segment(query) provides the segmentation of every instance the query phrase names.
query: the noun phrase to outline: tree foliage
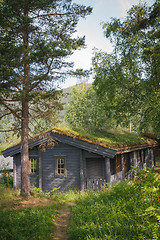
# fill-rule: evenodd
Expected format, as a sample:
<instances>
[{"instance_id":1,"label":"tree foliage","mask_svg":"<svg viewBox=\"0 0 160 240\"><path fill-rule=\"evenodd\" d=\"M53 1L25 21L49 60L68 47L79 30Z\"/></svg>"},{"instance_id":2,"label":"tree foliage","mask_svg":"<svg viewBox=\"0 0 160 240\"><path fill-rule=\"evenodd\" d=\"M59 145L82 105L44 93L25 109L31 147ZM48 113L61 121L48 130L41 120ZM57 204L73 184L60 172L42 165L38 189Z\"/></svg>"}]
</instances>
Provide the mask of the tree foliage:
<instances>
[{"instance_id":1,"label":"tree foliage","mask_svg":"<svg viewBox=\"0 0 160 240\"><path fill-rule=\"evenodd\" d=\"M100 130L105 129L110 127L114 124L111 120L111 112L107 110L107 105L110 103L106 101L101 101L101 98L98 97L95 91L92 86L82 83L72 89L71 100L67 106L66 111L66 120L70 125L72 128L77 129L84 129L89 131L98 129Z\"/></svg>"},{"instance_id":2,"label":"tree foliage","mask_svg":"<svg viewBox=\"0 0 160 240\"><path fill-rule=\"evenodd\" d=\"M137 75L133 73L136 67L130 63L134 68L128 69L128 65L129 63L127 58L119 59L116 56L99 51L97 51L93 59L93 63L95 74L96 72L94 85L95 90L100 98L100 95L104 102L106 100L111 103L106 106L106 111L112 112L113 118L118 123L116 124L125 127L129 126L129 125L132 120L132 126L134 129L139 117L140 112L138 108L141 100L140 91L139 79ZM137 117L135 119L135 113Z\"/></svg>"},{"instance_id":3,"label":"tree foliage","mask_svg":"<svg viewBox=\"0 0 160 240\"><path fill-rule=\"evenodd\" d=\"M141 130L151 130L159 134L160 134L160 127L159 123L160 113L160 68L159 64L160 56L159 28L160 10L160 2L157 0L150 8L145 5L137 5L132 7L128 12L126 18L121 21L120 19L113 19L108 23L104 23L103 27L105 35L112 42L114 47L113 52L111 55L97 51L93 59L93 66L95 74L95 85L98 93L102 93L112 101L112 105L115 110L115 117L118 121L128 124L128 120L135 121Z\"/></svg>"},{"instance_id":4,"label":"tree foliage","mask_svg":"<svg viewBox=\"0 0 160 240\"><path fill-rule=\"evenodd\" d=\"M84 46L85 42L84 37L73 38L73 34L76 30L76 26L80 18L86 16L91 13L92 8L81 5L72 4L72 0L13 0L5 0L0 3L0 93L0 104L2 107L0 118L13 114L19 121L18 127L21 132L21 140L22 148L21 152L22 172L22 192L30 192L29 173L28 140L29 132L29 123L37 122L39 117L49 119L55 110L60 108L59 102L60 92L55 90L59 81L63 81L67 75L78 75L81 71L72 72L73 63L66 61L67 57L71 55L75 50Z\"/></svg>"}]
</instances>

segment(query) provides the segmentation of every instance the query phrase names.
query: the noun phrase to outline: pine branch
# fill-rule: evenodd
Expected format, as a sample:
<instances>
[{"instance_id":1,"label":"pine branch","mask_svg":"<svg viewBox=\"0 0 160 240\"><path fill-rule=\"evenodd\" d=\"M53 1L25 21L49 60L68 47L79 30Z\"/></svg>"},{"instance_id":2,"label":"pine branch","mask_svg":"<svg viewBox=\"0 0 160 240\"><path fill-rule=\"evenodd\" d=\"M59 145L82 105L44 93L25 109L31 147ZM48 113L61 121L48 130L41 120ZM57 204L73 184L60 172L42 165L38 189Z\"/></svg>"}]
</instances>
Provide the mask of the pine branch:
<instances>
[{"instance_id":1,"label":"pine branch","mask_svg":"<svg viewBox=\"0 0 160 240\"><path fill-rule=\"evenodd\" d=\"M48 70L46 74L48 75L50 71L50 69L52 65L54 58L53 56L51 62L49 65L47 63L48 69Z\"/></svg>"},{"instance_id":2,"label":"pine branch","mask_svg":"<svg viewBox=\"0 0 160 240\"><path fill-rule=\"evenodd\" d=\"M14 110L8 106L6 106L8 105L3 102L1 102L11 113L19 119L22 120L24 120L24 118L19 116L17 113L18 112Z\"/></svg>"},{"instance_id":3,"label":"pine branch","mask_svg":"<svg viewBox=\"0 0 160 240\"><path fill-rule=\"evenodd\" d=\"M34 84L32 86L29 90L29 92L30 92L40 84L44 79L41 79L39 80ZM45 76L45 75L44 74L44 76Z\"/></svg>"},{"instance_id":4,"label":"pine branch","mask_svg":"<svg viewBox=\"0 0 160 240\"><path fill-rule=\"evenodd\" d=\"M0 132L13 132L21 130L21 128L11 128L13 129L4 130L0 130Z\"/></svg>"},{"instance_id":5,"label":"pine branch","mask_svg":"<svg viewBox=\"0 0 160 240\"><path fill-rule=\"evenodd\" d=\"M18 99L4 99L3 97L2 101L5 102L20 102L20 100Z\"/></svg>"},{"instance_id":6,"label":"pine branch","mask_svg":"<svg viewBox=\"0 0 160 240\"><path fill-rule=\"evenodd\" d=\"M17 92L23 92L23 90L13 83L11 84L20 91ZM21 84L21 81L20 82Z\"/></svg>"},{"instance_id":7,"label":"pine branch","mask_svg":"<svg viewBox=\"0 0 160 240\"><path fill-rule=\"evenodd\" d=\"M39 13L37 16L33 17L30 18L33 19L34 19L42 17L55 16L61 16L72 15L76 14L75 15L80 13L78 12L68 12L66 13L57 13L43 14L39 15Z\"/></svg>"},{"instance_id":8,"label":"pine branch","mask_svg":"<svg viewBox=\"0 0 160 240\"><path fill-rule=\"evenodd\" d=\"M13 113L9 112L7 113L6 113L0 116L0 120L6 116L8 116Z\"/></svg>"},{"instance_id":9,"label":"pine branch","mask_svg":"<svg viewBox=\"0 0 160 240\"><path fill-rule=\"evenodd\" d=\"M32 119L33 120L37 123L38 126L42 128L43 132L45 129L42 127L41 127L37 119L37 116L33 117L33 115L30 115ZM33 121L32 121L30 122L32 126L34 126Z\"/></svg>"}]
</instances>

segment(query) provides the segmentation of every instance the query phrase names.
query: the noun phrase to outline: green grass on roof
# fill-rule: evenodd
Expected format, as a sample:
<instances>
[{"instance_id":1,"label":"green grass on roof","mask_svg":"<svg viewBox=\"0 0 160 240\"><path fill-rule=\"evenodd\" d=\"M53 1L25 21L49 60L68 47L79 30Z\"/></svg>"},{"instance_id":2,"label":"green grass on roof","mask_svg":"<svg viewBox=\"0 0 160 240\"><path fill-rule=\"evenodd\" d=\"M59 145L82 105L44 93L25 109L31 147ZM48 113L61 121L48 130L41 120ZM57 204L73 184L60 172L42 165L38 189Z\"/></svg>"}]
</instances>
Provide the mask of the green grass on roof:
<instances>
[{"instance_id":1,"label":"green grass on roof","mask_svg":"<svg viewBox=\"0 0 160 240\"><path fill-rule=\"evenodd\" d=\"M70 128L62 127L58 127L60 128L53 128L49 129L42 134L37 135L32 138L31 141L35 141L33 139L40 138L44 135L52 131L64 135L82 140L91 143L100 145L105 147L118 149L119 148L131 147L141 145L151 144L156 143L154 140L147 138L141 136L135 133L130 133L124 130L120 129L112 129L104 131L100 130L95 131L77 130L73 130ZM14 139L14 141L8 142L3 143L3 144L0 149L0 152L17 144L21 141L17 139Z\"/></svg>"},{"instance_id":2,"label":"green grass on roof","mask_svg":"<svg viewBox=\"0 0 160 240\"><path fill-rule=\"evenodd\" d=\"M152 144L156 142L148 138L143 137L135 133L130 133L124 130L120 129L114 129L103 131L98 130L96 131L90 131L80 130L76 131L71 129L62 127L63 128L56 128L52 131L56 131L62 134L77 138L82 140L97 144L102 145L106 147L114 147L116 148L121 147L134 146L148 144Z\"/></svg>"}]
</instances>

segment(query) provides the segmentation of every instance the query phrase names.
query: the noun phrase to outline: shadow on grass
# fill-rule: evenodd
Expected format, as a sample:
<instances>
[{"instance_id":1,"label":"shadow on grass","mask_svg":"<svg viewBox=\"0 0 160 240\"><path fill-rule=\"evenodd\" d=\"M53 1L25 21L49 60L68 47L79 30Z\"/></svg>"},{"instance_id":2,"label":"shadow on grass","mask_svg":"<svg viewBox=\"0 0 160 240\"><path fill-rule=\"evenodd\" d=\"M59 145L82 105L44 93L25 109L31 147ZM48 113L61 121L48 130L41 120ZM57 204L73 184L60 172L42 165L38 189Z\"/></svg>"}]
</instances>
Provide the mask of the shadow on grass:
<instances>
[{"instance_id":1,"label":"shadow on grass","mask_svg":"<svg viewBox=\"0 0 160 240\"><path fill-rule=\"evenodd\" d=\"M53 234L54 230L54 224L55 219L58 215L61 208L63 204L60 202L56 202L50 199L43 198L31 196L30 198L22 197L20 196L18 191L14 191L10 189L0 186L0 240L25 240L36 239L49 240Z\"/></svg>"}]
</instances>

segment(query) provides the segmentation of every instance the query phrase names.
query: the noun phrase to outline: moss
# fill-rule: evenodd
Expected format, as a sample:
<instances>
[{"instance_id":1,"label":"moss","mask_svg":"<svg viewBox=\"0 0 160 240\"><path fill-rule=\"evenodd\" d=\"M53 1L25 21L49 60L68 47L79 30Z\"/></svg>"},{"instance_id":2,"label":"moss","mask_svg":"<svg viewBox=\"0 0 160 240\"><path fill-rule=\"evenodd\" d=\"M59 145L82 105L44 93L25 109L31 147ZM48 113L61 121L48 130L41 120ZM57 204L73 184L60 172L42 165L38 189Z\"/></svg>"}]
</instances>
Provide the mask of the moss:
<instances>
[{"instance_id":1,"label":"moss","mask_svg":"<svg viewBox=\"0 0 160 240\"><path fill-rule=\"evenodd\" d=\"M130 133L126 131L120 129L120 130L117 129L105 131L98 131L100 130L94 131L86 131L82 130L78 131L75 131L71 129L65 128L55 128L51 130L60 134L69 136L70 137L77 138L81 140L86 141L90 143L101 145L101 146L113 148L113 147L118 148L131 146L144 145L149 145L157 143L155 141L148 138L146 138L134 133Z\"/></svg>"}]
</instances>

